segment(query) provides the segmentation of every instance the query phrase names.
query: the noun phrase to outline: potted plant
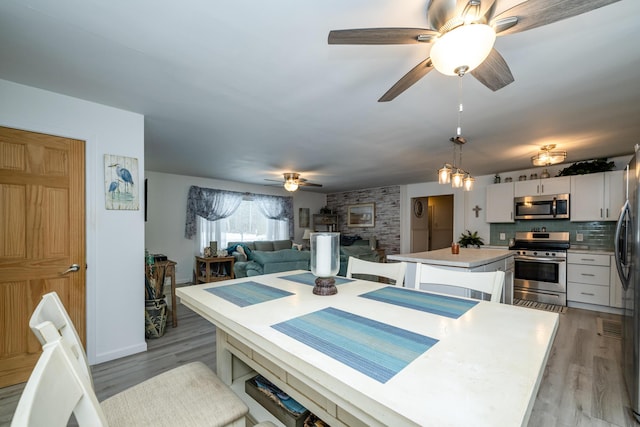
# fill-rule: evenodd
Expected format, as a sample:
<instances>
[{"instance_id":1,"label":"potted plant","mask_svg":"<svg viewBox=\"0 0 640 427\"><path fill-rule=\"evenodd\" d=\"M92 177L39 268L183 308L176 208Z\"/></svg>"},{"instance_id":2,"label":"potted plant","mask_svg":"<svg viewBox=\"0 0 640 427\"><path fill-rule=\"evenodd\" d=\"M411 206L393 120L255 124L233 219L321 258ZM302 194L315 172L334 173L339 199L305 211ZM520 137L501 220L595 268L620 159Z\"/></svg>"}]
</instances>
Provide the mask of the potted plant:
<instances>
[{"instance_id":1,"label":"potted plant","mask_svg":"<svg viewBox=\"0 0 640 427\"><path fill-rule=\"evenodd\" d=\"M477 231L472 233L468 230L466 230L466 234L462 233L458 241L459 244L464 247L472 247L474 246L478 248L484 244L483 239L479 237Z\"/></svg>"}]
</instances>

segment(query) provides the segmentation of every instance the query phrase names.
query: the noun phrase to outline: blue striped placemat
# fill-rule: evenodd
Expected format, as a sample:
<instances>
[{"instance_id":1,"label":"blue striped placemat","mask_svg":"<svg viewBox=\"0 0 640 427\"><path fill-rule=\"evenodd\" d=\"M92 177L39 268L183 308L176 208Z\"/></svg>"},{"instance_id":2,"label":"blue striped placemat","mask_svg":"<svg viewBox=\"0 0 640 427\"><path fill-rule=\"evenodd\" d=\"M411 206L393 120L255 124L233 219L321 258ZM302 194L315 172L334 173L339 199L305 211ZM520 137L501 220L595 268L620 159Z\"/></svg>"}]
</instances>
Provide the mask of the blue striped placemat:
<instances>
[{"instance_id":1,"label":"blue striped placemat","mask_svg":"<svg viewBox=\"0 0 640 427\"><path fill-rule=\"evenodd\" d=\"M316 276L309 272L305 273L302 273L284 276L280 276L280 278L293 281L304 284L314 286L315 284ZM334 277L336 285L340 285L346 283L354 281L353 279L349 279L342 277L338 277Z\"/></svg>"},{"instance_id":2,"label":"blue striped placemat","mask_svg":"<svg viewBox=\"0 0 640 427\"><path fill-rule=\"evenodd\" d=\"M478 301L463 299L450 296L421 292L405 288L389 286L377 290L360 295L360 297L367 298L412 309L457 319L478 303Z\"/></svg>"},{"instance_id":3,"label":"blue striped placemat","mask_svg":"<svg viewBox=\"0 0 640 427\"><path fill-rule=\"evenodd\" d=\"M205 289L207 291L239 306L244 307L272 300L292 295L293 293L261 284L253 281L239 283L223 286L214 287Z\"/></svg>"},{"instance_id":4,"label":"blue striped placemat","mask_svg":"<svg viewBox=\"0 0 640 427\"><path fill-rule=\"evenodd\" d=\"M330 307L274 325L273 328L384 384L406 366L438 342L438 340L344 311Z\"/></svg>"}]
</instances>

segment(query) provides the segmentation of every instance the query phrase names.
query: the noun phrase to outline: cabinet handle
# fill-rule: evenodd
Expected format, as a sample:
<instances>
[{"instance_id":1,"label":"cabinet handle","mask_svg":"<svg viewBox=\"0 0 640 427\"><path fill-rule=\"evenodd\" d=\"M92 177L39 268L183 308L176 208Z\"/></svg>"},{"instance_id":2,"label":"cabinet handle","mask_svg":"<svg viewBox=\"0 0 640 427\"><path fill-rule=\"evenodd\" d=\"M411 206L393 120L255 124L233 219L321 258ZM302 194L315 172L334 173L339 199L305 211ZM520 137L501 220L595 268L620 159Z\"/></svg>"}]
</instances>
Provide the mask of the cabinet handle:
<instances>
[{"instance_id":1,"label":"cabinet handle","mask_svg":"<svg viewBox=\"0 0 640 427\"><path fill-rule=\"evenodd\" d=\"M540 185L537 185L537 188L536 193L539 194L540 194Z\"/></svg>"},{"instance_id":2,"label":"cabinet handle","mask_svg":"<svg viewBox=\"0 0 640 427\"><path fill-rule=\"evenodd\" d=\"M609 218L609 208L606 208L606 218Z\"/></svg>"},{"instance_id":3,"label":"cabinet handle","mask_svg":"<svg viewBox=\"0 0 640 427\"><path fill-rule=\"evenodd\" d=\"M592 277L596 276L593 274L585 273L581 273L582 276Z\"/></svg>"},{"instance_id":4,"label":"cabinet handle","mask_svg":"<svg viewBox=\"0 0 640 427\"><path fill-rule=\"evenodd\" d=\"M544 184L542 184L541 187L541 193L544 193Z\"/></svg>"},{"instance_id":5,"label":"cabinet handle","mask_svg":"<svg viewBox=\"0 0 640 427\"><path fill-rule=\"evenodd\" d=\"M582 295L592 296L596 296L595 295L594 293L581 292Z\"/></svg>"},{"instance_id":6,"label":"cabinet handle","mask_svg":"<svg viewBox=\"0 0 640 427\"><path fill-rule=\"evenodd\" d=\"M595 262L595 259L589 259L581 258L581 261L586 261Z\"/></svg>"},{"instance_id":7,"label":"cabinet handle","mask_svg":"<svg viewBox=\"0 0 640 427\"><path fill-rule=\"evenodd\" d=\"M602 219L603 215L603 210L601 207L600 212L600 216Z\"/></svg>"}]
</instances>

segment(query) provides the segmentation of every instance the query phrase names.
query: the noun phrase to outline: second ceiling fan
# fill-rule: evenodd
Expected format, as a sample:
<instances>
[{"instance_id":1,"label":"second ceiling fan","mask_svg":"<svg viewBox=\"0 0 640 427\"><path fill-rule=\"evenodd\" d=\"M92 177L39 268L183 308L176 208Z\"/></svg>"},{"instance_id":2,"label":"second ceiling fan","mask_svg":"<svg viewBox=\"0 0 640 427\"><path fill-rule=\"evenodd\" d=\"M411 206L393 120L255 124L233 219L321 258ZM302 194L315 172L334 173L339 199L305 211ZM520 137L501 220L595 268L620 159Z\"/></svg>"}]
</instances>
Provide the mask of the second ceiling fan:
<instances>
[{"instance_id":1,"label":"second ceiling fan","mask_svg":"<svg viewBox=\"0 0 640 427\"><path fill-rule=\"evenodd\" d=\"M506 62L493 46L496 37L523 31L545 25L587 12L614 3L620 0L527 0L496 15L495 11L499 0L431 0L427 8L427 20L431 28L372 28L339 30L329 31L328 44L373 45L432 43L430 55L411 70L390 88L378 101L382 102L391 101L435 68L447 75L462 75L469 72L484 85L494 91L501 89L515 80Z\"/></svg>"}]
</instances>

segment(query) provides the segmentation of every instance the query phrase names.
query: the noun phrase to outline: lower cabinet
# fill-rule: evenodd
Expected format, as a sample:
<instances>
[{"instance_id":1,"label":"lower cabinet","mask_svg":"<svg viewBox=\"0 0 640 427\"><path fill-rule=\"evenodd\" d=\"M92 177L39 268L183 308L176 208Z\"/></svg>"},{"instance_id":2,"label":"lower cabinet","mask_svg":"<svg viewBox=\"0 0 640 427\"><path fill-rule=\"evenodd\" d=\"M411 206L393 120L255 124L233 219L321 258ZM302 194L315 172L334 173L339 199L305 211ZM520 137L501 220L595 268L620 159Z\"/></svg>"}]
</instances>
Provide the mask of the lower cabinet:
<instances>
[{"instance_id":1,"label":"lower cabinet","mask_svg":"<svg viewBox=\"0 0 640 427\"><path fill-rule=\"evenodd\" d=\"M574 253L569 252L567 258L567 298L569 302L581 303L605 307L622 308L622 286L616 270L614 256L609 254Z\"/></svg>"}]
</instances>

